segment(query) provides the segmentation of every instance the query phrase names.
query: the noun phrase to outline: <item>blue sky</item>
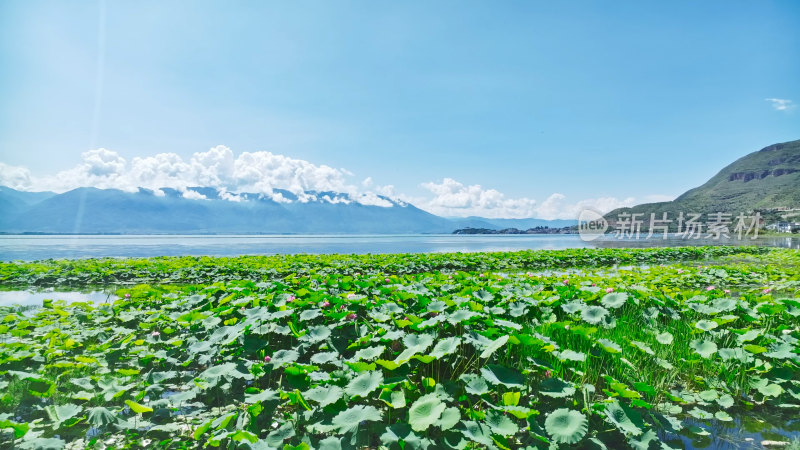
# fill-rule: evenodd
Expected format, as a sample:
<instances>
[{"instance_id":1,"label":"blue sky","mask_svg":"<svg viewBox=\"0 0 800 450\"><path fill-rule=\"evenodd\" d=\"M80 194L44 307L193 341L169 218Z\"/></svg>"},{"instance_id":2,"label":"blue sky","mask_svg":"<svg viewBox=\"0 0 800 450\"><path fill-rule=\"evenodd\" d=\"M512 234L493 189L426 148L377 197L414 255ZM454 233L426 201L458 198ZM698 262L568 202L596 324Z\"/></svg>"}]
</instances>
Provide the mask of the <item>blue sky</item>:
<instances>
[{"instance_id":1,"label":"blue sky","mask_svg":"<svg viewBox=\"0 0 800 450\"><path fill-rule=\"evenodd\" d=\"M0 2L0 159L6 173L25 169L32 178L27 188L45 187L97 155L85 152L102 147L127 164L135 158L173 152L188 163L194 154L224 144L232 154L266 151L294 160L337 169L348 187L390 192L447 215L560 215L578 201L637 202L677 195L705 181L734 159L773 143L800 138L800 2L790 1L555 2L551 1L329 2L221 2L187 1L99 2L13 1ZM558 213L539 208L555 193L565 196Z\"/></svg>"}]
</instances>

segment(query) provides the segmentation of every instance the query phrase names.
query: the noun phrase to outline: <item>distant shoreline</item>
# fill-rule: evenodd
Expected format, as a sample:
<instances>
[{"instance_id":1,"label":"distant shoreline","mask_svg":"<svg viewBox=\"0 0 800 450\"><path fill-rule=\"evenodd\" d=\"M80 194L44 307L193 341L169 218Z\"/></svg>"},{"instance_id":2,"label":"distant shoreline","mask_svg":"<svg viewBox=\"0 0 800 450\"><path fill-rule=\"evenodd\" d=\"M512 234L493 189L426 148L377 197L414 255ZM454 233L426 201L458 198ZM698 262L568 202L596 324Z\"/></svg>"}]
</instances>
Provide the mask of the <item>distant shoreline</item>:
<instances>
[{"instance_id":1,"label":"distant shoreline","mask_svg":"<svg viewBox=\"0 0 800 450\"><path fill-rule=\"evenodd\" d=\"M493 235L497 234L510 235L550 234L578 234L576 227L551 228L546 226L541 226L539 227L531 228L526 230L522 230L515 228L509 228L497 230L496 229L476 228L465 228L456 230L451 234L460 235Z\"/></svg>"}]
</instances>

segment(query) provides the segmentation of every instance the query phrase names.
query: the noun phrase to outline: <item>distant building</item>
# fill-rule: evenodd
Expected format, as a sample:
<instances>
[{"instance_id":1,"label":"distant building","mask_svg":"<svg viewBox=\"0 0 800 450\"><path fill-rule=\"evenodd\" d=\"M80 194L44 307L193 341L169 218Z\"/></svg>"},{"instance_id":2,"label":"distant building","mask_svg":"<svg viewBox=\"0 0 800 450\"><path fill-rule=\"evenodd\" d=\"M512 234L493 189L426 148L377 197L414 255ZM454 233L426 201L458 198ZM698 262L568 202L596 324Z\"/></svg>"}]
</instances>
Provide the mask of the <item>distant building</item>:
<instances>
[{"instance_id":1,"label":"distant building","mask_svg":"<svg viewBox=\"0 0 800 450\"><path fill-rule=\"evenodd\" d=\"M787 233L792 233L795 229L800 229L800 223L796 222L795 223L789 222L777 222L766 226L768 230Z\"/></svg>"}]
</instances>

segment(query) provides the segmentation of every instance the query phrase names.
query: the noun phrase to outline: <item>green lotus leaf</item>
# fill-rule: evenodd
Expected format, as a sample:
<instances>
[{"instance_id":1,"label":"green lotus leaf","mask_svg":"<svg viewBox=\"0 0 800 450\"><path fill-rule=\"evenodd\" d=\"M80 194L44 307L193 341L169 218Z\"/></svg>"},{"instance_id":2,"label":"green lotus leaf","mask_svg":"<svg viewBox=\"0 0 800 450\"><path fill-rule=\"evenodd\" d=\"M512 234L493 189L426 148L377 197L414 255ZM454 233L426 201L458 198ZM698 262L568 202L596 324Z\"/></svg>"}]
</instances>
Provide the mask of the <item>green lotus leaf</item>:
<instances>
[{"instance_id":1,"label":"green lotus leaf","mask_svg":"<svg viewBox=\"0 0 800 450\"><path fill-rule=\"evenodd\" d=\"M519 427L508 417L503 413L495 411L487 411L485 421L489 426L493 433L503 436L510 436L515 434L519 431Z\"/></svg>"},{"instance_id":2,"label":"green lotus leaf","mask_svg":"<svg viewBox=\"0 0 800 450\"><path fill-rule=\"evenodd\" d=\"M504 345L509 340L509 335L505 335L495 340L484 349L479 358L485 359L489 358L493 353Z\"/></svg>"},{"instance_id":3,"label":"green lotus leaf","mask_svg":"<svg viewBox=\"0 0 800 450\"><path fill-rule=\"evenodd\" d=\"M656 340L660 343L664 345L670 345L673 341L673 335L666 331L656 335Z\"/></svg>"},{"instance_id":4,"label":"green lotus leaf","mask_svg":"<svg viewBox=\"0 0 800 450\"><path fill-rule=\"evenodd\" d=\"M460 431L466 438L477 443L492 447L494 444L491 434L491 430L487 425L471 421L462 421Z\"/></svg>"},{"instance_id":5,"label":"green lotus leaf","mask_svg":"<svg viewBox=\"0 0 800 450\"><path fill-rule=\"evenodd\" d=\"M125 400L125 404L133 411L138 414L153 412L153 408L139 404L130 400Z\"/></svg>"},{"instance_id":6,"label":"green lotus leaf","mask_svg":"<svg viewBox=\"0 0 800 450\"><path fill-rule=\"evenodd\" d=\"M301 321L305 321L312 320L320 316L323 313L318 309L310 309L304 311L300 313L299 318Z\"/></svg>"},{"instance_id":7,"label":"green lotus leaf","mask_svg":"<svg viewBox=\"0 0 800 450\"><path fill-rule=\"evenodd\" d=\"M734 400L732 396L728 394L723 394L723 395L719 397L716 401L721 407L725 408L729 408L734 405Z\"/></svg>"},{"instance_id":8,"label":"green lotus leaf","mask_svg":"<svg viewBox=\"0 0 800 450\"><path fill-rule=\"evenodd\" d=\"M48 417L53 423L53 429L56 430L64 423L75 422L70 420L76 417L83 410L81 406L70 403L66 404L60 405L47 405L44 409ZM153 410L148 408L151 412Z\"/></svg>"},{"instance_id":9,"label":"green lotus leaf","mask_svg":"<svg viewBox=\"0 0 800 450\"><path fill-rule=\"evenodd\" d=\"M415 433L407 423L397 423L387 427L383 434L381 434L379 438L382 443L390 449L395 449L399 450L408 448L411 449L418 449L427 448L425 439Z\"/></svg>"},{"instance_id":10,"label":"green lotus leaf","mask_svg":"<svg viewBox=\"0 0 800 450\"><path fill-rule=\"evenodd\" d=\"M562 310L569 314L573 314L578 312L582 310L586 305L580 300L574 300L561 305Z\"/></svg>"},{"instance_id":11,"label":"green lotus leaf","mask_svg":"<svg viewBox=\"0 0 800 450\"><path fill-rule=\"evenodd\" d=\"M783 389L780 385L772 383L774 384L768 384L764 386L759 386L758 389L759 392L766 397L778 397L783 393Z\"/></svg>"},{"instance_id":12,"label":"green lotus leaf","mask_svg":"<svg viewBox=\"0 0 800 450\"><path fill-rule=\"evenodd\" d=\"M326 339L331 335L331 331L329 327L325 326L314 326L309 328L306 334L302 336L302 340L311 342L313 343L322 341Z\"/></svg>"},{"instance_id":13,"label":"green lotus leaf","mask_svg":"<svg viewBox=\"0 0 800 450\"><path fill-rule=\"evenodd\" d=\"M446 302L440 301L433 301L427 305L426 310L430 312L442 312L446 310L447 306Z\"/></svg>"},{"instance_id":14,"label":"green lotus leaf","mask_svg":"<svg viewBox=\"0 0 800 450\"><path fill-rule=\"evenodd\" d=\"M609 353L618 353L622 352L622 348L616 343L610 340L606 339L598 339L597 344L604 350Z\"/></svg>"},{"instance_id":15,"label":"green lotus leaf","mask_svg":"<svg viewBox=\"0 0 800 450\"><path fill-rule=\"evenodd\" d=\"M735 309L737 304L736 301L730 298L718 298L711 301L711 306L721 312L724 311L731 311Z\"/></svg>"},{"instance_id":16,"label":"green lotus leaf","mask_svg":"<svg viewBox=\"0 0 800 450\"><path fill-rule=\"evenodd\" d=\"M25 440L16 448L23 450L61 450L65 448L66 442L59 438L44 438L39 437Z\"/></svg>"},{"instance_id":17,"label":"green lotus leaf","mask_svg":"<svg viewBox=\"0 0 800 450\"><path fill-rule=\"evenodd\" d=\"M546 396L554 398L562 398L571 396L575 394L576 390L575 386L558 378L545 378L540 384L539 389L539 393Z\"/></svg>"},{"instance_id":18,"label":"green lotus leaf","mask_svg":"<svg viewBox=\"0 0 800 450\"><path fill-rule=\"evenodd\" d=\"M605 416L609 423L610 423L623 433L623 434L637 436L643 433L642 428L643 424L641 417L637 412L622 405L618 401L614 401L605 405Z\"/></svg>"},{"instance_id":19,"label":"green lotus leaf","mask_svg":"<svg viewBox=\"0 0 800 450\"><path fill-rule=\"evenodd\" d=\"M786 342L779 343L774 343L769 346L769 351L765 353L765 356L772 358L779 359L787 359L794 358L800 360L800 355L794 352L796 348L800 348Z\"/></svg>"},{"instance_id":20,"label":"green lotus leaf","mask_svg":"<svg viewBox=\"0 0 800 450\"><path fill-rule=\"evenodd\" d=\"M586 359L586 353L577 352L568 349L560 352L554 351L553 353L559 360L563 361L567 361L584 362Z\"/></svg>"},{"instance_id":21,"label":"green lotus leaf","mask_svg":"<svg viewBox=\"0 0 800 450\"><path fill-rule=\"evenodd\" d=\"M285 440L295 436L295 432L291 422L287 422L282 425L268 434L265 440L267 444L271 447L276 448L282 447Z\"/></svg>"},{"instance_id":22,"label":"green lotus leaf","mask_svg":"<svg viewBox=\"0 0 800 450\"><path fill-rule=\"evenodd\" d=\"M274 367L280 367L280 366L296 362L300 355L297 351L293 350L279 350L274 353L271 357L271 362Z\"/></svg>"},{"instance_id":23,"label":"green lotus leaf","mask_svg":"<svg viewBox=\"0 0 800 450\"><path fill-rule=\"evenodd\" d=\"M411 350L417 353L425 352L430 346L434 342L434 338L431 334L421 333L419 334L408 334L403 337L403 342L407 349Z\"/></svg>"},{"instance_id":24,"label":"green lotus leaf","mask_svg":"<svg viewBox=\"0 0 800 450\"><path fill-rule=\"evenodd\" d=\"M696 351L700 356L707 359L712 355L717 352L718 347L714 342L706 340L697 339L690 342L690 347Z\"/></svg>"},{"instance_id":25,"label":"green lotus leaf","mask_svg":"<svg viewBox=\"0 0 800 450\"><path fill-rule=\"evenodd\" d=\"M656 353L648 345L642 342L633 340L635 341L631 341L631 345L637 348L643 352L649 354L649 355L653 355Z\"/></svg>"},{"instance_id":26,"label":"green lotus leaf","mask_svg":"<svg viewBox=\"0 0 800 450\"><path fill-rule=\"evenodd\" d=\"M384 388L379 397L383 401L388 405L393 408L403 408L406 406L406 402L404 390L402 388L396 391L393 391L387 388Z\"/></svg>"},{"instance_id":27,"label":"green lotus leaf","mask_svg":"<svg viewBox=\"0 0 800 450\"><path fill-rule=\"evenodd\" d=\"M722 348L717 351L723 361L728 361L734 359L746 363L754 359L742 348Z\"/></svg>"},{"instance_id":28,"label":"green lotus leaf","mask_svg":"<svg viewBox=\"0 0 800 450\"><path fill-rule=\"evenodd\" d=\"M557 443L570 444L574 444L582 440L588 430L588 421L584 415L577 411L565 408L561 408L555 410L548 415L545 421L545 430L551 436L553 441Z\"/></svg>"},{"instance_id":29,"label":"green lotus leaf","mask_svg":"<svg viewBox=\"0 0 800 450\"><path fill-rule=\"evenodd\" d=\"M734 418L730 416L727 412L723 411L719 411L715 412L714 417L718 420L725 422L732 422Z\"/></svg>"},{"instance_id":30,"label":"green lotus leaf","mask_svg":"<svg viewBox=\"0 0 800 450\"><path fill-rule=\"evenodd\" d=\"M461 343L461 339L458 337L450 337L439 341L434 347L430 354L432 356L440 360L442 357L452 353L456 351Z\"/></svg>"},{"instance_id":31,"label":"green lotus leaf","mask_svg":"<svg viewBox=\"0 0 800 450\"><path fill-rule=\"evenodd\" d=\"M385 350L385 346L381 345L382 346L375 346L362 349L358 350L355 354L353 358L355 361L364 360L373 360L381 356Z\"/></svg>"},{"instance_id":32,"label":"green lotus leaf","mask_svg":"<svg viewBox=\"0 0 800 450\"><path fill-rule=\"evenodd\" d=\"M446 406L435 393L430 393L422 396L413 403L410 408L408 422L414 431L425 431L430 426L437 422L446 408Z\"/></svg>"},{"instance_id":33,"label":"green lotus leaf","mask_svg":"<svg viewBox=\"0 0 800 450\"><path fill-rule=\"evenodd\" d=\"M522 388L525 382L524 377L519 371L503 366L490 364L481 368L480 371L483 377L489 382L493 384L501 384L509 388Z\"/></svg>"},{"instance_id":34,"label":"green lotus leaf","mask_svg":"<svg viewBox=\"0 0 800 450\"><path fill-rule=\"evenodd\" d=\"M318 353L312 356L309 360L314 364L324 364L332 361L336 361L339 357L339 353L335 352L321 352L323 353Z\"/></svg>"},{"instance_id":35,"label":"green lotus leaf","mask_svg":"<svg viewBox=\"0 0 800 450\"><path fill-rule=\"evenodd\" d=\"M625 293L615 293L607 293L601 300L601 304L607 308L611 308L615 309L621 307L626 303L628 299L628 295Z\"/></svg>"},{"instance_id":36,"label":"green lotus leaf","mask_svg":"<svg viewBox=\"0 0 800 450\"><path fill-rule=\"evenodd\" d=\"M6 429L10 429L13 431L15 440L23 437L27 433L29 429L29 425L26 423L18 423L10 420L4 419L0 419L0 430Z\"/></svg>"},{"instance_id":37,"label":"green lotus leaf","mask_svg":"<svg viewBox=\"0 0 800 450\"><path fill-rule=\"evenodd\" d=\"M701 320L697 322L696 322L694 326L696 328L705 331L709 331L718 327L718 325L716 322L708 320Z\"/></svg>"},{"instance_id":38,"label":"green lotus leaf","mask_svg":"<svg viewBox=\"0 0 800 450\"><path fill-rule=\"evenodd\" d=\"M712 390L709 390L701 391L698 395L699 398L706 402L711 402L717 399L718 398L718 394L716 390L710 389Z\"/></svg>"},{"instance_id":39,"label":"green lotus leaf","mask_svg":"<svg viewBox=\"0 0 800 450\"><path fill-rule=\"evenodd\" d=\"M628 444L635 450L648 450L650 447L652 442L658 442L658 437L656 432L651 429L637 437L628 437Z\"/></svg>"},{"instance_id":40,"label":"green lotus leaf","mask_svg":"<svg viewBox=\"0 0 800 450\"><path fill-rule=\"evenodd\" d=\"M763 329L751 329L738 336L737 337L737 341L740 345L753 340L759 337L763 334Z\"/></svg>"},{"instance_id":41,"label":"green lotus leaf","mask_svg":"<svg viewBox=\"0 0 800 450\"><path fill-rule=\"evenodd\" d=\"M460 377L461 380L465 382L465 389L467 393L475 395L482 395L487 393L490 391L487 382L483 377L471 374L465 374Z\"/></svg>"},{"instance_id":42,"label":"green lotus leaf","mask_svg":"<svg viewBox=\"0 0 800 450\"><path fill-rule=\"evenodd\" d=\"M344 396L345 392L341 387L335 386L318 386L303 393L304 398L318 403L323 407L336 402Z\"/></svg>"},{"instance_id":43,"label":"green lotus leaf","mask_svg":"<svg viewBox=\"0 0 800 450\"><path fill-rule=\"evenodd\" d=\"M334 436L329 436L319 441L318 446L315 448L318 450L342 450L343 447L340 439Z\"/></svg>"},{"instance_id":44,"label":"green lotus leaf","mask_svg":"<svg viewBox=\"0 0 800 450\"><path fill-rule=\"evenodd\" d=\"M356 429L361 422L368 421L382 421L382 413L373 406L357 405L344 411L343 411L336 415L332 421L333 425L338 428L338 433L345 433Z\"/></svg>"},{"instance_id":45,"label":"green lotus leaf","mask_svg":"<svg viewBox=\"0 0 800 450\"><path fill-rule=\"evenodd\" d=\"M747 352L755 354L759 354L763 353L767 351L767 348L765 347L752 344L742 346L743 350L747 351Z\"/></svg>"},{"instance_id":46,"label":"green lotus leaf","mask_svg":"<svg viewBox=\"0 0 800 450\"><path fill-rule=\"evenodd\" d=\"M474 317L478 316L481 314L468 310L464 309L460 309L455 312L451 314L447 317L447 320L450 324L455 325L464 321L468 321Z\"/></svg>"},{"instance_id":47,"label":"green lotus leaf","mask_svg":"<svg viewBox=\"0 0 800 450\"><path fill-rule=\"evenodd\" d=\"M461 419L461 415L460 411L458 407L449 407L444 410L439 420L434 424L444 431L448 430L454 427Z\"/></svg>"},{"instance_id":48,"label":"green lotus leaf","mask_svg":"<svg viewBox=\"0 0 800 450\"><path fill-rule=\"evenodd\" d=\"M600 306L589 306L585 308L581 311L581 319L586 322L592 324L597 324L603 321L605 317L609 312L607 309Z\"/></svg>"},{"instance_id":49,"label":"green lotus leaf","mask_svg":"<svg viewBox=\"0 0 800 450\"><path fill-rule=\"evenodd\" d=\"M117 416L110 410L106 408L101 406L97 406L89 409L87 419L88 423L97 428L101 428L117 421Z\"/></svg>"},{"instance_id":50,"label":"green lotus leaf","mask_svg":"<svg viewBox=\"0 0 800 450\"><path fill-rule=\"evenodd\" d=\"M376 371L371 371L367 372L363 372L350 381L344 391L350 396L358 396L365 397L380 386L384 382L383 373Z\"/></svg>"},{"instance_id":51,"label":"green lotus leaf","mask_svg":"<svg viewBox=\"0 0 800 450\"><path fill-rule=\"evenodd\" d=\"M273 390L269 389L265 389L255 394L245 393L245 403L252 404L264 402L271 402L279 400L279 396L277 392Z\"/></svg>"},{"instance_id":52,"label":"green lotus leaf","mask_svg":"<svg viewBox=\"0 0 800 450\"><path fill-rule=\"evenodd\" d=\"M688 411L688 414L697 419L702 420L706 420L710 419L714 417L713 414L710 413L706 411L696 407L695 407Z\"/></svg>"}]
</instances>

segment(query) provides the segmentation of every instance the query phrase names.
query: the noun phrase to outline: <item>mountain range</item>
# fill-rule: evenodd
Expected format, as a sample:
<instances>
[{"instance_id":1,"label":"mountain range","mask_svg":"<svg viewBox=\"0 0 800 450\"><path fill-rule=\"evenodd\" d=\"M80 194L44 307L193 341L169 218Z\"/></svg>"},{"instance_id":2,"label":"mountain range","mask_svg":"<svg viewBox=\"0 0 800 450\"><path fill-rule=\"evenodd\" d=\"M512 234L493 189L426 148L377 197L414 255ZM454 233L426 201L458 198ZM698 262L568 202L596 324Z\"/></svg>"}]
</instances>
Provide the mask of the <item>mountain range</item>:
<instances>
[{"instance_id":1,"label":"mountain range","mask_svg":"<svg viewBox=\"0 0 800 450\"><path fill-rule=\"evenodd\" d=\"M725 167L701 186L689 190L672 201L655 203L641 204L633 207L616 209L605 215L606 219L613 223L618 220L621 214L644 214L639 217L648 222L651 213L655 213L657 218L661 218L666 211L668 219L676 219L681 211L685 214L693 213L707 215L719 212L729 214L735 219L739 214L752 214L757 211L769 221L786 220L800 216L800 140L771 145L742 157Z\"/></svg>"},{"instance_id":2,"label":"mountain range","mask_svg":"<svg viewBox=\"0 0 800 450\"><path fill-rule=\"evenodd\" d=\"M7 187L0 187L0 233L69 233L172 234L375 234L450 233L457 229L468 227L498 229L513 227L530 228L538 226L561 227L574 225L576 221L567 220L459 218L447 218L434 215L405 202L378 195L371 204L361 203L347 194L332 192L306 192L300 197L286 190L275 190L272 196L250 193L230 194L213 188L193 187L183 192L166 188L155 191L144 189L132 192L113 189L79 188L63 193L18 191Z\"/></svg>"}]
</instances>

